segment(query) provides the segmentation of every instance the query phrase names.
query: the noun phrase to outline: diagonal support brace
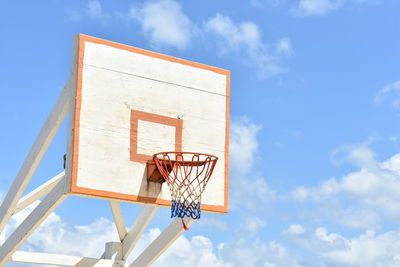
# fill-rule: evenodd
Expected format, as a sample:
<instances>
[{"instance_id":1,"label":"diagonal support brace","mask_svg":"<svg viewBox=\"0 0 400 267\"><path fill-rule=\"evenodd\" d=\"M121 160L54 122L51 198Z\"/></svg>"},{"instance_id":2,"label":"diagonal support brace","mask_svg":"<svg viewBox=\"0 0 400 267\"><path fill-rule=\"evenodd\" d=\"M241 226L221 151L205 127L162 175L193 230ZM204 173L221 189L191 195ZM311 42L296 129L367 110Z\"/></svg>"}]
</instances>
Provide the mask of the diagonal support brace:
<instances>
[{"instance_id":1,"label":"diagonal support brace","mask_svg":"<svg viewBox=\"0 0 400 267\"><path fill-rule=\"evenodd\" d=\"M17 228L9 237L0 248L0 266L2 266L8 261L11 256L17 249L32 233L56 208L66 197L64 191L64 187L65 179L62 179L56 186L27 217Z\"/></svg>"},{"instance_id":2,"label":"diagonal support brace","mask_svg":"<svg viewBox=\"0 0 400 267\"><path fill-rule=\"evenodd\" d=\"M129 267L139 267L150 266L163 252L169 248L178 237L182 235L185 230L182 226L182 222L180 218L177 218L139 255ZM184 220L186 225L189 226L195 221L192 219L185 218Z\"/></svg>"},{"instance_id":3,"label":"diagonal support brace","mask_svg":"<svg viewBox=\"0 0 400 267\"><path fill-rule=\"evenodd\" d=\"M70 79L64 88L58 100L47 119L25 160L19 172L0 207L0 233L4 230L5 226L15 210L16 207L19 200L26 188L38 165L67 113L70 96L69 88L72 81Z\"/></svg>"},{"instance_id":4,"label":"diagonal support brace","mask_svg":"<svg viewBox=\"0 0 400 267\"><path fill-rule=\"evenodd\" d=\"M138 217L134 223L126 236L122 242L122 249L123 259L126 260L129 256L137 243L158 209L158 206L144 206L141 211Z\"/></svg>"}]
</instances>

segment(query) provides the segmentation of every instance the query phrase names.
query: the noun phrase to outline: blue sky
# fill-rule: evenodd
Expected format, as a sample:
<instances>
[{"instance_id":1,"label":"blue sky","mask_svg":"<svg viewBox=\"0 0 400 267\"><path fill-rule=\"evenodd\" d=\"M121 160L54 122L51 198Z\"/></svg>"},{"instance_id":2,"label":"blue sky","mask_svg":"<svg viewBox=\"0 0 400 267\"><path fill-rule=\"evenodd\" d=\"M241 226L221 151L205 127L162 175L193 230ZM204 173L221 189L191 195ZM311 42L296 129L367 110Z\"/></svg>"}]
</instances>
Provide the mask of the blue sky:
<instances>
[{"instance_id":1,"label":"blue sky","mask_svg":"<svg viewBox=\"0 0 400 267\"><path fill-rule=\"evenodd\" d=\"M140 1L7 1L0 9L1 59L0 97L4 100L0 106L2 130L0 134L1 145L0 192L4 196L57 97L68 78L71 65L72 40L76 34L82 33L231 70L231 138L230 213L226 215L206 214L156 262L155 266L189 265L194 266L400 266L399 192L400 188L400 16L400 2L395 0L266 0L181 2L170 0ZM106 201L69 197L22 247L27 250L100 256L104 248L102 243L117 239L110 210ZM66 125L63 124L28 188L33 189L62 170L62 157L65 152ZM159 211L139 245L139 251L169 223L168 209ZM127 223L134 219L141 207L125 204L123 208ZM9 230L22 220L25 212L10 221ZM9 262L6 266L24 266Z\"/></svg>"}]
</instances>

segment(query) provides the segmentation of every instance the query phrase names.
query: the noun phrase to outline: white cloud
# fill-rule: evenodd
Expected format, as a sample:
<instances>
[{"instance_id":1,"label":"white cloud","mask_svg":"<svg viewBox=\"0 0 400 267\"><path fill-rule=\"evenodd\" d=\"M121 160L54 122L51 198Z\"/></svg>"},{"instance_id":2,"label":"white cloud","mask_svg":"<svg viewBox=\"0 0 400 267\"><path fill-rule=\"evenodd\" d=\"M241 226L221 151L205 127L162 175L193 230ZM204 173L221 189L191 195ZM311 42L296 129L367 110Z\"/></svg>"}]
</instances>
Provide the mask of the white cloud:
<instances>
[{"instance_id":1,"label":"white cloud","mask_svg":"<svg viewBox=\"0 0 400 267\"><path fill-rule=\"evenodd\" d=\"M339 249L346 247L346 243L343 237L335 233L328 233L326 229L322 227L318 227L317 229L313 230L306 230L303 226L299 225L291 225L288 229L283 231L283 235L299 246L313 252L320 256L324 253Z\"/></svg>"},{"instance_id":2,"label":"white cloud","mask_svg":"<svg viewBox=\"0 0 400 267\"><path fill-rule=\"evenodd\" d=\"M258 156L258 143L257 136L261 128L261 126L250 122L247 118L243 118L231 122L230 157L231 180L230 181L230 206L234 208L240 208L250 210L255 210L260 209L260 204L275 199L275 193L266 182L264 178L259 175L255 174L257 172L253 169ZM267 208L263 206L262 209Z\"/></svg>"},{"instance_id":3,"label":"white cloud","mask_svg":"<svg viewBox=\"0 0 400 267\"><path fill-rule=\"evenodd\" d=\"M250 0L250 2L252 6L257 8L263 6L263 4L267 4L271 6L277 6L285 2L287 0Z\"/></svg>"},{"instance_id":4,"label":"white cloud","mask_svg":"<svg viewBox=\"0 0 400 267\"><path fill-rule=\"evenodd\" d=\"M380 104L387 100L391 103L392 107L396 109L400 109L400 81L396 81L387 85L382 89L378 92L374 98L374 102L377 104Z\"/></svg>"},{"instance_id":5,"label":"white cloud","mask_svg":"<svg viewBox=\"0 0 400 267\"><path fill-rule=\"evenodd\" d=\"M66 14L68 19L74 22L77 22L81 20L83 16L81 12L76 9L70 8L66 8Z\"/></svg>"},{"instance_id":6,"label":"white cloud","mask_svg":"<svg viewBox=\"0 0 400 267\"><path fill-rule=\"evenodd\" d=\"M201 226L209 227L215 230L224 231L229 230L230 227L229 226L226 222L221 219L218 219L207 216L203 216L196 224L197 226L197 224Z\"/></svg>"},{"instance_id":7,"label":"white cloud","mask_svg":"<svg viewBox=\"0 0 400 267\"><path fill-rule=\"evenodd\" d=\"M206 26L206 30L213 33L218 37L220 42L219 49L221 54L225 54L229 52L239 52L243 51L249 59L249 64L254 65L261 77L270 77L287 71L288 70L281 66L282 58L293 54L291 43L288 38L283 38L274 45L268 45L262 41L262 34L260 28L254 22L244 22L236 23L229 17L218 13L207 21Z\"/></svg>"},{"instance_id":8,"label":"white cloud","mask_svg":"<svg viewBox=\"0 0 400 267\"><path fill-rule=\"evenodd\" d=\"M241 228L247 233L251 234L255 234L262 228L266 225L266 222L263 220L256 216L250 215L252 216L249 216L245 217L243 223L241 224Z\"/></svg>"},{"instance_id":9,"label":"white cloud","mask_svg":"<svg viewBox=\"0 0 400 267\"><path fill-rule=\"evenodd\" d=\"M375 153L370 149L369 144L372 142L368 141L360 144L352 145L346 145L342 146L337 149L333 150L331 159L334 164L339 164L347 162L364 169L368 169L372 170L378 167L378 163L375 158Z\"/></svg>"},{"instance_id":10,"label":"white cloud","mask_svg":"<svg viewBox=\"0 0 400 267\"><path fill-rule=\"evenodd\" d=\"M284 231L284 234L296 235L300 235L306 232L305 228L299 224L291 224L289 228L288 229Z\"/></svg>"},{"instance_id":11,"label":"white cloud","mask_svg":"<svg viewBox=\"0 0 400 267\"><path fill-rule=\"evenodd\" d=\"M77 22L83 19L88 18L95 20L104 22L105 21L111 17L108 13L104 11L103 7L100 1L96 0L91 0L89 1L88 1L86 6L87 7L78 9L74 8L70 8L66 9L66 12L70 20Z\"/></svg>"},{"instance_id":12,"label":"white cloud","mask_svg":"<svg viewBox=\"0 0 400 267\"><path fill-rule=\"evenodd\" d=\"M343 7L344 5L349 4L355 4L372 3L379 2L379 0L322 0L298 0L297 6L291 9L290 8L290 13L295 16L322 16L328 13Z\"/></svg>"},{"instance_id":13,"label":"white cloud","mask_svg":"<svg viewBox=\"0 0 400 267\"><path fill-rule=\"evenodd\" d=\"M62 220L60 216L53 212L34 232L21 247L21 250L35 251L39 251L51 253L59 253L63 254L93 257L100 257L104 251L106 242L118 241L118 236L113 222L103 218L101 218L88 225L70 225ZM34 208L38 205L39 201L35 201L31 206L12 217L6 228L6 234L9 235L29 214Z\"/></svg>"},{"instance_id":14,"label":"white cloud","mask_svg":"<svg viewBox=\"0 0 400 267\"><path fill-rule=\"evenodd\" d=\"M292 254L281 244L274 241L264 242L258 239L250 241L241 238L237 239L234 239L227 243L222 243L218 246L219 252L221 256L229 266L247 267L260 266L267 266L271 267L280 266L290 266L294 267L305 266L310 266L299 264L300 260L296 256Z\"/></svg>"},{"instance_id":15,"label":"white cloud","mask_svg":"<svg viewBox=\"0 0 400 267\"><path fill-rule=\"evenodd\" d=\"M88 2L87 8L87 12L89 16L89 17L94 18L101 19L105 19L109 16L105 13L104 12L102 6L100 2L96 0L92 0Z\"/></svg>"},{"instance_id":16,"label":"white cloud","mask_svg":"<svg viewBox=\"0 0 400 267\"><path fill-rule=\"evenodd\" d=\"M142 30L146 36L150 39L151 45L155 47L168 46L184 49L189 45L191 37L193 33L193 26L189 18L183 13L182 8L179 3L172 0L157 0L147 2L139 8L131 8L130 13L132 18L136 20L141 24Z\"/></svg>"},{"instance_id":17,"label":"white cloud","mask_svg":"<svg viewBox=\"0 0 400 267\"><path fill-rule=\"evenodd\" d=\"M248 232L236 234L227 242L214 245L210 239L202 235L194 236L190 239L185 236L179 237L160 257L152 266L160 267L179 266L186 266L201 267L205 266L226 267L242 267L265 266L301 266L298 262L298 258L290 254L283 245L273 241L269 242L264 242L258 239L254 239L253 235L249 237ZM133 258L161 232L159 229L152 229L146 232L138 245L140 248L134 253Z\"/></svg>"},{"instance_id":18,"label":"white cloud","mask_svg":"<svg viewBox=\"0 0 400 267\"><path fill-rule=\"evenodd\" d=\"M258 143L257 136L261 128L261 126L250 122L247 118L242 118L232 122L230 132L230 157L232 168L236 171L243 173L248 172L256 160L257 156L258 148Z\"/></svg>"},{"instance_id":19,"label":"white cloud","mask_svg":"<svg viewBox=\"0 0 400 267\"><path fill-rule=\"evenodd\" d=\"M317 255L322 261L329 266L357 266L361 267L400 266L400 257L398 253L400 246L400 232L396 231L390 231L378 235L371 231L366 231L365 233L355 237L349 238L336 233L329 233L326 228L320 227L313 230L305 230L301 225L295 228L301 227L302 231L292 231L293 226L283 232L284 235L299 246Z\"/></svg>"},{"instance_id":20,"label":"white cloud","mask_svg":"<svg viewBox=\"0 0 400 267\"><path fill-rule=\"evenodd\" d=\"M206 27L213 31L222 37L229 47L236 48L242 45L246 47L251 51L255 51L259 49L264 45L261 40L261 33L259 27L255 23L251 22L246 22L236 23L232 21L230 17L220 14L216 14L216 16L208 20Z\"/></svg>"},{"instance_id":21,"label":"white cloud","mask_svg":"<svg viewBox=\"0 0 400 267\"><path fill-rule=\"evenodd\" d=\"M293 54L293 50L290 39L286 38L281 38L276 44L276 51L278 55L280 55L289 56Z\"/></svg>"},{"instance_id":22,"label":"white cloud","mask_svg":"<svg viewBox=\"0 0 400 267\"><path fill-rule=\"evenodd\" d=\"M292 9L291 12L294 15L304 16L319 15L324 15L329 12L338 8L343 4L343 0L300 0L297 7Z\"/></svg>"},{"instance_id":23,"label":"white cloud","mask_svg":"<svg viewBox=\"0 0 400 267\"><path fill-rule=\"evenodd\" d=\"M186 238L185 236L181 236L167 251L160 256L160 257L152 266L160 267L179 266L192 266L194 267L211 266L219 267L228 266L225 262L214 253L214 248L211 240L206 237L202 236L195 236L190 239Z\"/></svg>"},{"instance_id":24,"label":"white cloud","mask_svg":"<svg viewBox=\"0 0 400 267\"><path fill-rule=\"evenodd\" d=\"M322 254L328 263L332 263L338 266L369 266L373 267L386 266L400 266L400 257L398 253L400 246L399 238L400 234L399 232L388 232L378 236L375 236L373 232L368 232L356 238L346 239L346 247ZM338 238L343 238L339 236Z\"/></svg>"},{"instance_id":25,"label":"white cloud","mask_svg":"<svg viewBox=\"0 0 400 267\"><path fill-rule=\"evenodd\" d=\"M298 187L292 193L295 200L304 202L309 201L319 203L314 212L329 218L334 222L350 227L356 228L373 229L379 229L381 222L387 220L396 220L400 219L400 208L397 204L400 200L400 165L400 154L395 155L385 161L381 162L377 161L372 150L364 144L350 148L344 158L358 166L359 170L347 174L340 178L331 178L314 187Z\"/></svg>"},{"instance_id":26,"label":"white cloud","mask_svg":"<svg viewBox=\"0 0 400 267\"><path fill-rule=\"evenodd\" d=\"M265 211L271 208L268 204L276 199L276 193L268 184L263 177L257 177L253 174L250 173L245 175L236 177L232 177L231 182L230 201L230 205L233 209L240 208L247 211L256 211L260 213L265 215Z\"/></svg>"}]
</instances>

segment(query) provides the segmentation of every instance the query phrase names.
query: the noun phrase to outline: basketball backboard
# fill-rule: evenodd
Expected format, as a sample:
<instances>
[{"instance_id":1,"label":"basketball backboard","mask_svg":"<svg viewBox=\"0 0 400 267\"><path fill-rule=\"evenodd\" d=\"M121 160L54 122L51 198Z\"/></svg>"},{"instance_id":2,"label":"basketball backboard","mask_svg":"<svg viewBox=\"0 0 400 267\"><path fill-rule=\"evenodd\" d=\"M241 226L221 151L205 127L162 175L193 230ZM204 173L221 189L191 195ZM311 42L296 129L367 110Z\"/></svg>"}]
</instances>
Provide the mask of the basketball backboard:
<instances>
[{"instance_id":1,"label":"basketball backboard","mask_svg":"<svg viewBox=\"0 0 400 267\"><path fill-rule=\"evenodd\" d=\"M212 154L219 158L213 174L202 196L202 210L223 213L228 211L228 156L229 134L229 71L128 46L80 34L75 41L73 65L73 77L75 85L71 107L66 171L71 173L67 188L69 193L80 195L139 203L170 206L171 202L168 186L147 181L146 172L146 163L156 153L166 151L186 151Z\"/></svg>"}]
</instances>

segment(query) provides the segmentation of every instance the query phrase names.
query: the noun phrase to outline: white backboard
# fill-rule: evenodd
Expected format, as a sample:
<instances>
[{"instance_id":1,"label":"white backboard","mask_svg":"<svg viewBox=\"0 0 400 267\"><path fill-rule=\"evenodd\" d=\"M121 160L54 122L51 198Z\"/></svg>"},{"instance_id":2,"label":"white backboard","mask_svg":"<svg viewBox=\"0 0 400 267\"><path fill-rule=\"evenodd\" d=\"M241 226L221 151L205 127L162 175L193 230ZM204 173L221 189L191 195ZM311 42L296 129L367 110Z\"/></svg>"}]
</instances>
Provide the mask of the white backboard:
<instances>
[{"instance_id":1,"label":"white backboard","mask_svg":"<svg viewBox=\"0 0 400 267\"><path fill-rule=\"evenodd\" d=\"M208 183L202 198L202 211L228 212L228 157L229 135L229 71L128 46L80 34L76 39L75 46L73 76L76 81L72 117L69 129L70 150L67 170L71 170L70 193L147 204L170 205L170 193L167 185L146 181L146 163L154 153L166 151L185 151L212 154L219 158L213 174Z\"/></svg>"}]
</instances>

